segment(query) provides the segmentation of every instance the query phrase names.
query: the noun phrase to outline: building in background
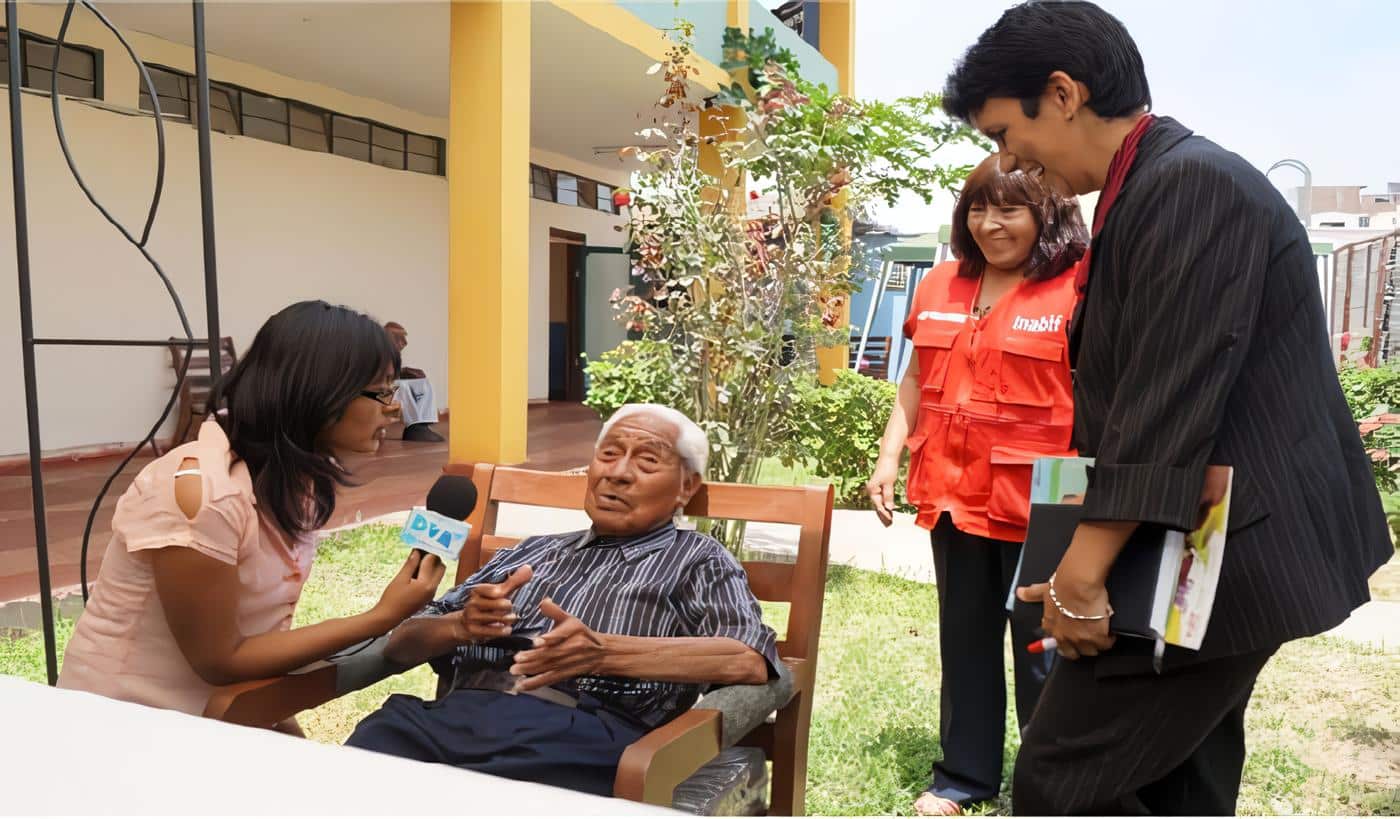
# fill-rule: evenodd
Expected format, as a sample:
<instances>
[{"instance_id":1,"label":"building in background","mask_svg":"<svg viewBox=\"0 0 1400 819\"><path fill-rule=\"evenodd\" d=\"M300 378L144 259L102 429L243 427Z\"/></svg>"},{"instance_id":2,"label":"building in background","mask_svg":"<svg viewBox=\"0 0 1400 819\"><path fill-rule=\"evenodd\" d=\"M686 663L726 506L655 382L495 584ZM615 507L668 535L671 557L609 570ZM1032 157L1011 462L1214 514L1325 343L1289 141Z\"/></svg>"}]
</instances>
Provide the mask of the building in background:
<instances>
[{"instance_id":1,"label":"building in background","mask_svg":"<svg viewBox=\"0 0 1400 819\"><path fill-rule=\"evenodd\" d=\"M919 234L901 234L889 228L870 225L857 225L855 240L859 245L859 284L851 299L851 341L852 367L869 375L872 368L894 383L902 376L912 350L902 330L915 289L935 263L951 258L949 246L950 228L944 224L937 233Z\"/></svg>"},{"instance_id":2,"label":"building in background","mask_svg":"<svg viewBox=\"0 0 1400 819\"><path fill-rule=\"evenodd\" d=\"M411 334L410 362L433 375L448 410L452 462L525 460L527 401L581 399L580 352L597 356L622 338L606 299L629 276L613 193L635 170L617 156L647 122L659 90L648 68L663 58L677 17L694 23L699 85L714 90L731 79L720 67L724 27L774 28L782 45L797 54L806 78L851 92L854 0L804 2L800 35L754 0L641 1L539 0L535 2L210 3L206 10L221 324L241 352L265 317L297 299L322 298L405 324ZM181 334L173 310L152 270L82 197L60 154L46 89L62 5L20 3L20 34L3 42L24 50L23 109L35 319L39 336L153 337ZM81 7L75 12L60 62L61 111L77 164L100 200L130 226L144 219L155 177L154 103L118 40ZM203 272L195 128L190 123L194 64L189 4L137 2L102 7L149 69L167 129L166 188L149 249L173 280L197 336L203 332ZM163 349L46 348L38 352L45 451L96 447L139 440L167 400L174 376ZM26 451L22 401L0 407L0 457ZM19 338L0 334L0 378L21 383ZM0 269L13 271L13 220L0 219ZM6 327L18 326L15 288L0 286L0 314Z\"/></svg>"},{"instance_id":3,"label":"building in background","mask_svg":"<svg viewBox=\"0 0 1400 819\"><path fill-rule=\"evenodd\" d=\"M1367 186L1314 186L1311 191L1309 227L1321 229L1361 229L1400 228L1400 183L1389 183L1385 192L1364 192ZM1296 202L1302 191L1296 188L1292 190L1292 201Z\"/></svg>"}]
</instances>

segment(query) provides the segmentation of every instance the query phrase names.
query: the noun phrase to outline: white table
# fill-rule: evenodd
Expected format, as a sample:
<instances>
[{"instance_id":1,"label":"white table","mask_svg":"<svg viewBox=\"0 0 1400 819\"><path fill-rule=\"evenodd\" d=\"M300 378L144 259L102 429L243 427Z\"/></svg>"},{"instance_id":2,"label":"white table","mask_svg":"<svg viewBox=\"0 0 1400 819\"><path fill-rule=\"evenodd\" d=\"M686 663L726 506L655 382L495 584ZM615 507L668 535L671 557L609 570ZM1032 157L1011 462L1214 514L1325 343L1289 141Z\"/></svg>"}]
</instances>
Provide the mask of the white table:
<instances>
[{"instance_id":1,"label":"white table","mask_svg":"<svg viewBox=\"0 0 1400 819\"><path fill-rule=\"evenodd\" d=\"M420 763L357 749L325 745L265 730L253 729L0 676L0 814L311 814L316 815L413 814L638 815L668 812L653 806L600 797L438 765Z\"/></svg>"}]
</instances>

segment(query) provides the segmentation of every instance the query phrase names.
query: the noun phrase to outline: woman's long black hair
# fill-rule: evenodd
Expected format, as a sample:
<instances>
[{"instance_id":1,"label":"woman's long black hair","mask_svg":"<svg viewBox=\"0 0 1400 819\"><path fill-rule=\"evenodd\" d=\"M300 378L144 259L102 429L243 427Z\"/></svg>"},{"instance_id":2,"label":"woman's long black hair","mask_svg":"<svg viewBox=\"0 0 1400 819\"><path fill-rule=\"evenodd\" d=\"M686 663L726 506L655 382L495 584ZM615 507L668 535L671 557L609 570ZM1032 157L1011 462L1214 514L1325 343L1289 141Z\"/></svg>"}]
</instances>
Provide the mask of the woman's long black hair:
<instances>
[{"instance_id":1,"label":"woman's long black hair","mask_svg":"<svg viewBox=\"0 0 1400 819\"><path fill-rule=\"evenodd\" d=\"M350 485L350 474L317 444L322 430L339 419L362 391L392 369L397 376L399 356L383 327L364 313L318 300L293 303L266 320L222 389L228 409L219 419L235 455L248 466L258 504L290 535L298 536L322 527L334 512L336 485Z\"/></svg>"}]
</instances>

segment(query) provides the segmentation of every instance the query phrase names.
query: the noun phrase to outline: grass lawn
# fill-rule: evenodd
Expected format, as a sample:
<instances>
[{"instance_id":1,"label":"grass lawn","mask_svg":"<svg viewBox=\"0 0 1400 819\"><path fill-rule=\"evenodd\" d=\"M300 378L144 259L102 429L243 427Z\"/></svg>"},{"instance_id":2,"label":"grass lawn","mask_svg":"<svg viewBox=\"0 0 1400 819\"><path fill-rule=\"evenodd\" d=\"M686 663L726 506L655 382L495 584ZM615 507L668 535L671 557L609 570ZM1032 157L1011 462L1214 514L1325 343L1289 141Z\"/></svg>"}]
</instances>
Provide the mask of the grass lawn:
<instances>
[{"instance_id":1,"label":"grass lawn","mask_svg":"<svg viewBox=\"0 0 1400 819\"><path fill-rule=\"evenodd\" d=\"M810 748L808 810L814 814L904 814L925 783L929 766L938 756L937 630L932 586L870 572L834 567L829 575ZM1395 814L1400 802L1400 657L1335 639L1315 638L1286 645L1261 675L1248 716L1250 750L1239 805L1242 814ZM391 528L367 526L335 536L324 543L296 616L299 625L362 610L371 605L401 562L402 551ZM431 695L433 679L426 666L300 716L308 735L321 742L339 742L392 691ZM38 634L14 639L0 639L0 673L40 680L44 670ZM1006 813L1010 808L1005 796L982 812ZM785 614L776 607L765 607L780 632ZM1008 727L1007 771L1014 756L1014 727ZM65 641L72 624L60 624L60 639Z\"/></svg>"}]
</instances>

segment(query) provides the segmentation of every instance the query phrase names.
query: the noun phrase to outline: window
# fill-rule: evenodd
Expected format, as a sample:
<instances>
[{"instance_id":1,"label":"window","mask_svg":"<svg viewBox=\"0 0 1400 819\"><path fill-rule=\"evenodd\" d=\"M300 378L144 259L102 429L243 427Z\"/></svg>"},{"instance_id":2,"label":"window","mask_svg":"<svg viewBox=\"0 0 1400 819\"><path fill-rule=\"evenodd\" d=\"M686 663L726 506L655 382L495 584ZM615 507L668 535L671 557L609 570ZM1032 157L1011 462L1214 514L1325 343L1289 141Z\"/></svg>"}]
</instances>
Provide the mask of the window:
<instances>
[{"instance_id":1,"label":"window","mask_svg":"<svg viewBox=\"0 0 1400 819\"><path fill-rule=\"evenodd\" d=\"M407 165L409 170L430 174L441 174L445 140L413 134L407 134Z\"/></svg>"},{"instance_id":2,"label":"window","mask_svg":"<svg viewBox=\"0 0 1400 819\"><path fill-rule=\"evenodd\" d=\"M192 78L184 74L147 64L147 70L163 115L171 115L186 119L192 119ZM143 81L139 93L139 106L141 110L154 111L154 106Z\"/></svg>"},{"instance_id":3,"label":"window","mask_svg":"<svg viewBox=\"0 0 1400 819\"><path fill-rule=\"evenodd\" d=\"M57 92L62 95L99 99L103 98L102 50L66 42L58 55L57 74ZM20 34L21 62L21 86L46 91L54 87L54 61L58 49L56 41L21 30ZM9 61L9 32L0 27L0 61ZM8 74L6 67L0 77L0 86Z\"/></svg>"},{"instance_id":4,"label":"window","mask_svg":"<svg viewBox=\"0 0 1400 819\"><path fill-rule=\"evenodd\" d=\"M385 125L333 112L298 101L210 81L210 109L211 129L222 133L246 136L306 150L337 155L393 168L440 176L444 174L445 141L439 138L411 133ZM196 80L191 74L168 67L148 64L147 68L163 115L171 115L193 122L197 100ZM154 104L144 85L139 92L141 110L154 111Z\"/></svg>"},{"instance_id":5,"label":"window","mask_svg":"<svg viewBox=\"0 0 1400 819\"><path fill-rule=\"evenodd\" d=\"M590 209L597 209L598 183L591 180L578 179L578 204L583 207Z\"/></svg>"},{"instance_id":6,"label":"window","mask_svg":"<svg viewBox=\"0 0 1400 819\"><path fill-rule=\"evenodd\" d=\"M1359 228L1369 228L1371 224L1371 220L1369 216L1359 216Z\"/></svg>"},{"instance_id":7,"label":"window","mask_svg":"<svg viewBox=\"0 0 1400 819\"><path fill-rule=\"evenodd\" d=\"M570 205L579 205L578 188L579 178L563 172L556 172L556 200L559 204Z\"/></svg>"},{"instance_id":8,"label":"window","mask_svg":"<svg viewBox=\"0 0 1400 819\"><path fill-rule=\"evenodd\" d=\"M533 198L554 202L553 175L550 170L539 166L530 165L531 177L531 194Z\"/></svg>"},{"instance_id":9,"label":"window","mask_svg":"<svg viewBox=\"0 0 1400 819\"><path fill-rule=\"evenodd\" d=\"M290 144L294 147L321 152L329 152L330 148L328 137L328 114L296 102L289 102L290 122Z\"/></svg>"},{"instance_id":10,"label":"window","mask_svg":"<svg viewBox=\"0 0 1400 819\"><path fill-rule=\"evenodd\" d=\"M887 285L887 290L907 290L911 272L913 266L905 263L893 263Z\"/></svg>"},{"instance_id":11,"label":"window","mask_svg":"<svg viewBox=\"0 0 1400 819\"><path fill-rule=\"evenodd\" d=\"M332 118L332 137L333 152L338 155L369 162L370 158L369 136L371 126L366 122L335 114Z\"/></svg>"},{"instance_id":12,"label":"window","mask_svg":"<svg viewBox=\"0 0 1400 819\"><path fill-rule=\"evenodd\" d=\"M404 132L386 128L375 125L372 129L372 161L376 164L400 170L405 169L405 136Z\"/></svg>"},{"instance_id":13,"label":"window","mask_svg":"<svg viewBox=\"0 0 1400 819\"><path fill-rule=\"evenodd\" d=\"M280 144L290 144L289 106L287 100L263 96L244 90L241 94L241 103L243 114L242 124L244 135ZM217 98L211 92L211 100Z\"/></svg>"},{"instance_id":14,"label":"window","mask_svg":"<svg viewBox=\"0 0 1400 819\"><path fill-rule=\"evenodd\" d=\"M242 133L240 122L240 109L238 105L238 92L228 87L210 83L210 130L237 135Z\"/></svg>"},{"instance_id":15,"label":"window","mask_svg":"<svg viewBox=\"0 0 1400 819\"><path fill-rule=\"evenodd\" d=\"M530 195L535 199L614 214L618 211L612 200L615 190L611 185L569 173L530 164Z\"/></svg>"}]
</instances>

